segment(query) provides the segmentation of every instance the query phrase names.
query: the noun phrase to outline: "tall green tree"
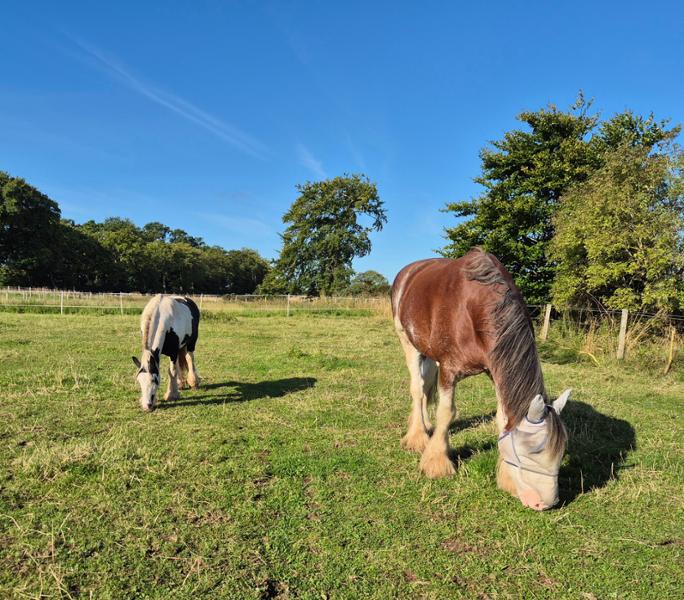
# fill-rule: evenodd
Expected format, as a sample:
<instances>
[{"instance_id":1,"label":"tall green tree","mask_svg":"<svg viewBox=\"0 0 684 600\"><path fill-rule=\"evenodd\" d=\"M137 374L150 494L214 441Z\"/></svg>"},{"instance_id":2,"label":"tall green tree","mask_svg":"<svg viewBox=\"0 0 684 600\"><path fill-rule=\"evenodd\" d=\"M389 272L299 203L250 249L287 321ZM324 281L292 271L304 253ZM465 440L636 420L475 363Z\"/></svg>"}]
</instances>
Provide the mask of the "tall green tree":
<instances>
[{"instance_id":1,"label":"tall green tree","mask_svg":"<svg viewBox=\"0 0 684 600\"><path fill-rule=\"evenodd\" d=\"M58 257L56 251L58 245L60 225L60 210L58 204L22 179L0 171L0 285L47 286L53 285L54 278L53 273Z\"/></svg>"},{"instance_id":2,"label":"tall green tree","mask_svg":"<svg viewBox=\"0 0 684 600\"><path fill-rule=\"evenodd\" d=\"M303 293L311 295L340 293L348 287L352 273L352 259L369 254L371 247L370 232L381 230L386 220L386 215L375 185L364 175L355 174L297 186L300 195L283 217L283 222L289 225L281 236L283 243L282 250L271 271L266 277L260 289L264 293Z\"/></svg>"},{"instance_id":3,"label":"tall green tree","mask_svg":"<svg viewBox=\"0 0 684 600\"><path fill-rule=\"evenodd\" d=\"M154 261L150 259L147 249L147 242L142 231L131 220L115 217L110 217L100 224L90 220L81 226L84 232L98 240L115 258L115 271L111 274L117 279L116 283L120 291L132 291L147 292L160 291L155 288L157 271Z\"/></svg>"},{"instance_id":4,"label":"tall green tree","mask_svg":"<svg viewBox=\"0 0 684 600\"><path fill-rule=\"evenodd\" d=\"M374 296L385 295L389 294L391 286L386 278L379 272L372 270L367 271L355 274L351 281L348 291L351 295Z\"/></svg>"},{"instance_id":5,"label":"tall green tree","mask_svg":"<svg viewBox=\"0 0 684 600\"><path fill-rule=\"evenodd\" d=\"M254 250L244 248L239 250L230 250L225 255L226 273L225 282L225 293L238 294L252 294L262 282L266 276L270 268L269 263Z\"/></svg>"},{"instance_id":6,"label":"tall green tree","mask_svg":"<svg viewBox=\"0 0 684 600\"><path fill-rule=\"evenodd\" d=\"M675 310L683 307L684 245L682 238L684 227L684 180L682 176L683 159L681 154L650 154L647 148L631 145L626 139L623 144L606 155L605 164L586 181L571 188L564 196L554 220L556 232L550 247L550 254L557 266L557 275L552 288L554 303L560 306L581 306L599 303L611 308Z\"/></svg>"},{"instance_id":7,"label":"tall green tree","mask_svg":"<svg viewBox=\"0 0 684 600\"><path fill-rule=\"evenodd\" d=\"M512 273L528 302L537 303L548 300L556 268L549 256L548 246L554 234L553 218L562 195L571 187L587 180L604 162L606 153L625 143L650 150L677 135L678 129L667 129L667 122L655 120L652 115L645 118L627 111L601 123L599 116L589 114L590 104L581 96L567 112L552 106L533 112L523 112L517 117L526 127L507 132L502 138L481 151L482 174L474 180L484 187L484 193L473 200L448 204L445 210L465 220L445 231L449 242L442 252L446 256L459 257L476 244L497 255Z\"/></svg>"},{"instance_id":8,"label":"tall green tree","mask_svg":"<svg viewBox=\"0 0 684 600\"><path fill-rule=\"evenodd\" d=\"M54 268L52 286L64 289L72 289L84 291L124 291L121 286L126 279L125 274L117 267L116 258L112 251L106 248L94 237L87 234L71 220L62 220L58 240L56 251L59 257Z\"/></svg>"}]
</instances>

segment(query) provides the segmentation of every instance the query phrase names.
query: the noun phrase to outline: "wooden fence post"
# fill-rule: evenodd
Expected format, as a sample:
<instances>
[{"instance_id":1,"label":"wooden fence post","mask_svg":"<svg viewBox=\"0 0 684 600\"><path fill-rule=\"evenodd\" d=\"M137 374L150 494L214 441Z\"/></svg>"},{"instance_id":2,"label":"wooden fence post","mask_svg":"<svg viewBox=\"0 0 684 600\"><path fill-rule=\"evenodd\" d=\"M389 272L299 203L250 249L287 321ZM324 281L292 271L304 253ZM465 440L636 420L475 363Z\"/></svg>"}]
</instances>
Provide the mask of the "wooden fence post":
<instances>
[{"instance_id":1,"label":"wooden fence post","mask_svg":"<svg viewBox=\"0 0 684 600\"><path fill-rule=\"evenodd\" d=\"M617 356L618 360L623 360L625 356L625 347L627 326L628 316L628 309L623 309L622 311L618 343Z\"/></svg>"},{"instance_id":2,"label":"wooden fence post","mask_svg":"<svg viewBox=\"0 0 684 600\"><path fill-rule=\"evenodd\" d=\"M60 314L64 315L64 291L61 291L60 298Z\"/></svg>"},{"instance_id":3,"label":"wooden fence post","mask_svg":"<svg viewBox=\"0 0 684 600\"><path fill-rule=\"evenodd\" d=\"M123 309L123 292L121 292L119 293L120 301L120 312L123 317L124 312Z\"/></svg>"},{"instance_id":4,"label":"wooden fence post","mask_svg":"<svg viewBox=\"0 0 684 600\"><path fill-rule=\"evenodd\" d=\"M287 309L286 316L289 317L290 315L290 296L288 293L287 298Z\"/></svg>"},{"instance_id":5,"label":"wooden fence post","mask_svg":"<svg viewBox=\"0 0 684 600\"><path fill-rule=\"evenodd\" d=\"M674 326L670 326L670 342L668 358L666 365L663 372L664 375L668 373L670 369L674 359L675 345L675 341L676 331Z\"/></svg>"},{"instance_id":6,"label":"wooden fence post","mask_svg":"<svg viewBox=\"0 0 684 600\"><path fill-rule=\"evenodd\" d=\"M550 323L550 319L552 304L546 304L543 324L540 336L541 341L546 341L548 334Z\"/></svg>"},{"instance_id":7,"label":"wooden fence post","mask_svg":"<svg viewBox=\"0 0 684 600\"><path fill-rule=\"evenodd\" d=\"M200 311L202 310L203 300L203 294L200 294L200 303L199 307Z\"/></svg>"}]
</instances>

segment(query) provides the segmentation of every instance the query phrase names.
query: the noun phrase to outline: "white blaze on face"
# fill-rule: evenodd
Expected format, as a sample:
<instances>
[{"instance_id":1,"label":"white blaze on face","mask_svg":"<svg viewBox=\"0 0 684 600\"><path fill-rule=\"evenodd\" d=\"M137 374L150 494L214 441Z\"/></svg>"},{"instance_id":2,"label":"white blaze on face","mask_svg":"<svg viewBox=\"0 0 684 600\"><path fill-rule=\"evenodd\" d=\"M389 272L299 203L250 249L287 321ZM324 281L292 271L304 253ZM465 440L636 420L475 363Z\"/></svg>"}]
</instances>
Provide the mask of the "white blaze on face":
<instances>
[{"instance_id":1,"label":"white blaze on face","mask_svg":"<svg viewBox=\"0 0 684 600\"><path fill-rule=\"evenodd\" d=\"M154 410L155 406L157 390L159 386L159 367L157 359L153 353L148 350L144 350L141 362L134 356L133 361L138 368L136 379L141 389L140 404L142 409L147 412Z\"/></svg>"},{"instance_id":2,"label":"white blaze on face","mask_svg":"<svg viewBox=\"0 0 684 600\"><path fill-rule=\"evenodd\" d=\"M154 410L155 406L157 390L159 385L159 375L143 371L140 371L137 377L137 380L141 389L141 395L140 400L141 408L145 411L149 411Z\"/></svg>"}]
</instances>

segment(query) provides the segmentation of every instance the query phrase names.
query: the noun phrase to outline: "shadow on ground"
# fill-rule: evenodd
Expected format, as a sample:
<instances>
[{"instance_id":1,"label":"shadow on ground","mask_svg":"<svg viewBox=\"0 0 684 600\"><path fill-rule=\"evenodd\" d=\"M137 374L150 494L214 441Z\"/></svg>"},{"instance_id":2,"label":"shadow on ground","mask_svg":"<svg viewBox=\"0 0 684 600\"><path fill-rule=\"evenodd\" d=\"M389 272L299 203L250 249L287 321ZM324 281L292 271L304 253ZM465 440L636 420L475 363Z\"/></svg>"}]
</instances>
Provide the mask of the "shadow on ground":
<instances>
[{"instance_id":1,"label":"shadow on ground","mask_svg":"<svg viewBox=\"0 0 684 600\"><path fill-rule=\"evenodd\" d=\"M449 449L449 459L456 465L466 460L478 452L487 452L496 446L496 441L489 440L474 444L468 444L457 447L453 447ZM474 428L492 421L496 415L496 411L491 411L485 414L472 416L464 418L460 418L453 422L450 427L450 434L467 429Z\"/></svg>"},{"instance_id":2,"label":"shadow on ground","mask_svg":"<svg viewBox=\"0 0 684 600\"><path fill-rule=\"evenodd\" d=\"M168 409L200 405L209 405L250 401L262 398L276 398L313 387L317 381L314 377L296 377L252 383L232 381L202 385L199 391L201 395L191 395L193 392L184 391L184 395L179 401L167 402L162 402L158 408L163 409ZM221 390L215 394L201 394L208 390Z\"/></svg>"},{"instance_id":3,"label":"shadow on ground","mask_svg":"<svg viewBox=\"0 0 684 600\"><path fill-rule=\"evenodd\" d=\"M490 440L474 445L468 444L455 448L450 448L448 452L449 459L458 467L460 463L465 461L477 453L490 451L497 446L496 442L494 440Z\"/></svg>"},{"instance_id":4,"label":"shadow on ground","mask_svg":"<svg viewBox=\"0 0 684 600\"><path fill-rule=\"evenodd\" d=\"M580 495L604 486L612 479L618 479L621 470L632 467L626 461L627 453L636 449L636 432L629 422L602 414L587 403L571 400L563 412L562 417L568 432L567 464L560 468L559 479L560 505L570 502Z\"/></svg>"},{"instance_id":5,"label":"shadow on ground","mask_svg":"<svg viewBox=\"0 0 684 600\"><path fill-rule=\"evenodd\" d=\"M491 411L482 415L475 415L465 418L457 418L450 426L450 432L453 433L462 430L478 426L490 422L495 416L497 411Z\"/></svg>"}]
</instances>

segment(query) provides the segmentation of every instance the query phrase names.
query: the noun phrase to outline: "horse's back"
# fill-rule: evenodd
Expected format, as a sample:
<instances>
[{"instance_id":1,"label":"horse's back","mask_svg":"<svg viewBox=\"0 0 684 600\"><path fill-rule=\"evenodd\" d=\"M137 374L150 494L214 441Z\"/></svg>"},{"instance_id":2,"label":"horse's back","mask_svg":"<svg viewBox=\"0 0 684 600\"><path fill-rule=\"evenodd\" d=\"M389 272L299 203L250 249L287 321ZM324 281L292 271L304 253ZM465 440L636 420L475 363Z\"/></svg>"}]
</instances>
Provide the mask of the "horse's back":
<instances>
[{"instance_id":1,"label":"horse's back","mask_svg":"<svg viewBox=\"0 0 684 600\"><path fill-rule=\"evenodd\" d=\"M189 332L185 331L185 336L182 340L182 345L186 347L189 352L194 352L198 336L198 328L200 317L200 312L198 307L196 304L191 298L183 296L174 296L173 299L177 305L185 308L189 313ZM187 320L187 314L185 316Z\"/></svg>"},{"instance_id":2,"label":"horse's back","mask_svg":"<svg viewBox=\"0 0 684 600\"><path fill-rule=\"evenodd\" d=\"M484 260L498 271L500 263L489 262L489 255L477 249L457 259L436 258L414 262L402 269L395 279L392 291L392 308L397 329L404 332L417 350L429 357L440 362L453 361L455 352L464 363L481 363L489 348L485 330L491 308L496 304L500 297L492 286L481 285L471 279L473 271Z\"/></svg>"},{"instance_id":3,"label":"horse's back","mask_svg":"<svg viewBox=\"0 0 684 600\"><path fill-rule=\"evenodd\" d=\"M198 336L199 310L194 301L186 297L157 294L146 304L141 317L141 328L143 336L143 346L147 347L151 344L158 343L163 338L162 354L173 356L177 354L179 348L186 347L190 352L194 352ZM154 328L155 332L150 332L150 328Z\"/></svg>"}]
</instances>

